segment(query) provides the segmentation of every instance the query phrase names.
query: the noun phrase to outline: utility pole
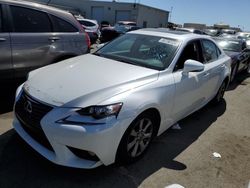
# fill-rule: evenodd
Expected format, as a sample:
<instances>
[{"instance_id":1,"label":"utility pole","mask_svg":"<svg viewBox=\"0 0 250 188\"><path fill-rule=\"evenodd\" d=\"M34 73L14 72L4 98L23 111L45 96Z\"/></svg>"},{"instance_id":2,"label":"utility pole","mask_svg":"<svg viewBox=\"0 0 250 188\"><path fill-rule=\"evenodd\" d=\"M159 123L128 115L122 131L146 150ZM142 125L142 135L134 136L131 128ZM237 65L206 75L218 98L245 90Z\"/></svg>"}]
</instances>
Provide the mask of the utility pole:
<instances>
[{"instance_id":1,"label":"utility pole","mask_svg":"<svg viewBox=\"0 0 250 188\"><path fill-rule=\"evenodd\" d=\"M173 11L173 7L171 6L169 18L170 23L171 22L172 12Z\"/></svg>"}]
</instances>

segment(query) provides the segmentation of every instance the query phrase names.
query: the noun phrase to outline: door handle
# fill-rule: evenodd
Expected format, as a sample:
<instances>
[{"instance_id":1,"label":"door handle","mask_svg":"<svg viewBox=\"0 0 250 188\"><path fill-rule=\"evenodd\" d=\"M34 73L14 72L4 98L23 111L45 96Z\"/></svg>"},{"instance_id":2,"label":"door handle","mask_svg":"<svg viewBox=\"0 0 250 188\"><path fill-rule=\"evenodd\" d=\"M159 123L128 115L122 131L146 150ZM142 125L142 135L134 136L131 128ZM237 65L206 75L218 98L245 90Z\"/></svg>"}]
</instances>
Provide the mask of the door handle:
<instances>
[{"instance_id":1,"label":"door handle","mask_svg":"<svg viewBox=\"0 0 250 188\"><path fill-rule=\"evenodd\" d=\"M56 42L54 41L60 40L60 37L58 37L52 36L54 37L49 37L49 40L52 42Z\"/></svg>"},{"instance_id":2,"label":"door handle","mask_svg":"<svg viewBox=\"0 0 250 188\"><path fill-rule=\"evenodd\" d=\"M223 68L225 67L225 66L224 64L219 67Z\"/></svg>"},{"instance_id":3,"label":"door handle","mask_svg":"<svg viewBox=\"0 0 250 188\"><path fill-rule=\"evenodd\" d=\"M3 42L7 40L4 38L0 38L0 42Z\"/></svg>"},{"instance_id":4,"label":"door handle","mask_svg":"<svg viewBox=\"0 0 250 188\"><path fill-rule=\"evenodd\" d=\"M209 73L205 73L204 72L203 77L207 77L211 74Z\"/></svg>"}]
</instances>

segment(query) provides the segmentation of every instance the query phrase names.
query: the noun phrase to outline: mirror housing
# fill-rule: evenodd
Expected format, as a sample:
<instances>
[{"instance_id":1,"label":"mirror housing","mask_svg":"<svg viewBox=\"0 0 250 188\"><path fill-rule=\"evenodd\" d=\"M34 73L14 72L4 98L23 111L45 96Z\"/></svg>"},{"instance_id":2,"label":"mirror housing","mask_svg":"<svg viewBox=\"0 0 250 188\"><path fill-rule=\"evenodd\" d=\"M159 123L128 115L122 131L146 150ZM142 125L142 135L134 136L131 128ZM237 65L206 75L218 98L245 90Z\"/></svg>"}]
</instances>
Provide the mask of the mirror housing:
<instances>
[{"instance_id":1,"label":"mirror housing","mask_svg":"<svg viewBox=\"0 0 250 188\"><path fill-rule=\"evenodd\" d=\"M189 59L185 61L184 66L183 73L194 72L199 72L203 71L205 66L200 62L193 60Z\"/></svg>"}]
</instances>

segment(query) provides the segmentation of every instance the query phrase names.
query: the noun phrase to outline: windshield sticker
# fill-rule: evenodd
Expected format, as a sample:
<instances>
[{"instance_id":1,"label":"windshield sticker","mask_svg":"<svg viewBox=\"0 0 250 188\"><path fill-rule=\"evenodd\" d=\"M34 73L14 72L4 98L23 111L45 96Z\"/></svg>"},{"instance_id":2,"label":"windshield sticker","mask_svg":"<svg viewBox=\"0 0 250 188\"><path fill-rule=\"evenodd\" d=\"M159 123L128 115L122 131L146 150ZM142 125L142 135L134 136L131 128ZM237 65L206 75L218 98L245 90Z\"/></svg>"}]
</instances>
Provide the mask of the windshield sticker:
<instances>
[{"instance_id":1,"label":"windshield sticker","mask_svg":"<svg viewBox=\"0 0 250 188\"><path fill-rule=\"evenodd\" d=\"M161 38L158 42L171 45L176 46L178 46L178 42L170 40L163 38Z\"/></svg>"}]
</instances>

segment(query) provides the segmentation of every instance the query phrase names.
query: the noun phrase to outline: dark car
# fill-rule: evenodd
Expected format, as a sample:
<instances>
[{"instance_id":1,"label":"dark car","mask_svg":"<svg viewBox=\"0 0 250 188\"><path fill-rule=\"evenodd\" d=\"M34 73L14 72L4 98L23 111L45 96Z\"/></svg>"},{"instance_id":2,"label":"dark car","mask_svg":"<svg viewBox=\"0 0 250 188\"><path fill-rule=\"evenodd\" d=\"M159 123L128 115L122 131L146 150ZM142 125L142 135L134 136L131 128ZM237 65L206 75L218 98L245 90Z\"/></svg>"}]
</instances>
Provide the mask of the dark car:
<instances>
[{"instance_id":1,"label":"dark car","mask_svg":"<svg viewBox=\"0 0 250 188\"><path fill-rule=\"evenodd\" d=\"M245 41L241 39L223 38L214 38L218 45L224 50L227 55L231 57L232 61L231 68L231 82L234 81L236 74L244 70L245 70L249 71L250 65L250 55L249 51L246 47L246 43Z\"/></svg>"},{"instance_id":2,"label":"dark car","mask_svg":"<svg viewBox=\"0 0 250 188\"><path fill-rule=\"evenodd\" d=\"M104 27L101 31L101 35L100 39L101 43L107 42L112 40L123 34L125 34L127 32L140 29L141 28L137 26L135 22L129 21L120 21L116 23L114 27Z\"/></svg>"},{"instance_id":3,"label":"dark car","mask_svg":"<svg viewBox=\"0 0 250 188\"><path fill-rule=\"evenodd\" d=\"M0 0L0 77L0 81L12 80L15 78L20 78L25 77L28 72L34 69L53 63L88 52L89 50L89 44L87 35L82 27L72 14L62 10L44 5L24 1L4 0Z\"/></svg>"}]
</instances>

